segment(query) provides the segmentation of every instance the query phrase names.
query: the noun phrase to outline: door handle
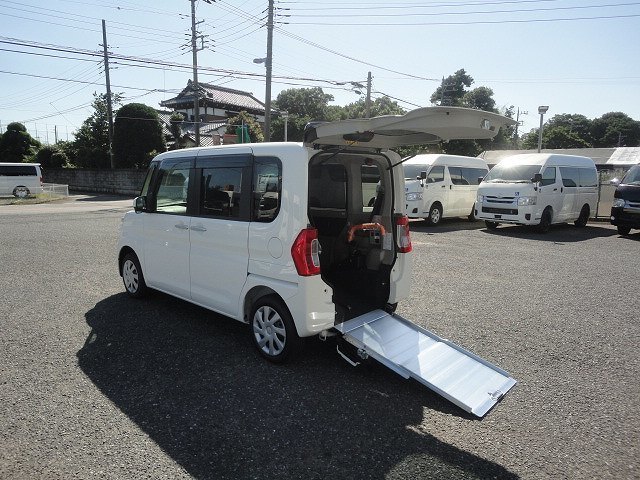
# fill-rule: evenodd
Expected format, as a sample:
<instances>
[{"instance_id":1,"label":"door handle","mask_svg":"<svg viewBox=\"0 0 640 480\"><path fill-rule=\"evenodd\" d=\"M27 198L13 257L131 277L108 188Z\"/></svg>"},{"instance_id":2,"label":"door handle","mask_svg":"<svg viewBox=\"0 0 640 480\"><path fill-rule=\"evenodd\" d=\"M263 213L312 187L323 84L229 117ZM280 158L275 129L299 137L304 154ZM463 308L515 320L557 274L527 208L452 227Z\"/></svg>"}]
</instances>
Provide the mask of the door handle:
<instances>
[{"instance_id":1,"label":"door handle","mask_svg":"<svg viewBox=\"0 0 640 480\"><path fill-rule=\"evenodd\" d=\"M192 226L189 228L193 231L202 232L206 232L207 230L205 227L201 226Z\"/></svg>"},{"instance_id":2,"label":"door handle","mask_svg":"<svg viewBox=\"0 0 640 480\"><path fill-rule=\"evenodd\" d=\"M559 189L555 188L554 187L553 191L557 191Z\"/></svg>"},{"instance_id":3,"label":"door handle","mask_svg":"<svg viewBox=\"0 0 640 480\"><path fill-rule=\"evenodd\" d=\"M442 185L441 189L442 188L446 188L446 185Z\"/></svg>"},{"instance_id":4,"label":"door handle","mask_svg":"<svg viewBox=\"0 0 640 480\"><path fill-rule=\"evenodd\" d=\"M175 227L178 229L184 230L188 230L189 228L190 227L183 223L180 223L175 225Z\"/></svg>"},{"instance_id":5,"label":"door handle","mask_svg":"<svg viewBox=\"0 0 640 480\"><path fill-rule=\"evenodd\" d=\"M563 188L562 186L560 190L561 192L562 194L563 192Z\"/></svg>"}]
</instances>

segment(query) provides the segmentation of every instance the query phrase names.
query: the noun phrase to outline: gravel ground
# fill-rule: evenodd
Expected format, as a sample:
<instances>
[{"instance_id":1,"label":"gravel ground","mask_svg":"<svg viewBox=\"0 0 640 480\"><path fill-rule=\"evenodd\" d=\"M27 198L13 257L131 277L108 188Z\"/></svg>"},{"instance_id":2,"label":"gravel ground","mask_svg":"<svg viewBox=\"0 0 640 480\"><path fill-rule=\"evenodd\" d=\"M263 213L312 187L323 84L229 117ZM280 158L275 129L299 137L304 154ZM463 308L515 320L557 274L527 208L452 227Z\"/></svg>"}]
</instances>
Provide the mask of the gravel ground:
<instances>
[{"instance_id":1,"label":"gravel ground","mask_svg":"<svg viewBox=\"0 0 640 480\"><path fill-rule=\"evenodd\" d=\"M607 224L595 223L582 230L559 225L543 236L519 227L505 227L491 233L478 224L447 222L436 228L412 222L415 269L411 298L399 305L398 313L459 344L510 372L520 383L481 421L467 414L414 381L406 381L377 364L353 369L335 354L334 345L309 339L303 356L286 367L267 364L254 352L244 325L159 293L137 302L124 295L114 249L124 203L103 201L73 211L31 209L22 214L12 206L0 207L0 290L0 478L19 479L334 478L380 479L451 478L638 478L640 437L636 413L640 399L638 306L637 288L640 278L640 232L623 239Z\"/></svg>"}]
</instances>

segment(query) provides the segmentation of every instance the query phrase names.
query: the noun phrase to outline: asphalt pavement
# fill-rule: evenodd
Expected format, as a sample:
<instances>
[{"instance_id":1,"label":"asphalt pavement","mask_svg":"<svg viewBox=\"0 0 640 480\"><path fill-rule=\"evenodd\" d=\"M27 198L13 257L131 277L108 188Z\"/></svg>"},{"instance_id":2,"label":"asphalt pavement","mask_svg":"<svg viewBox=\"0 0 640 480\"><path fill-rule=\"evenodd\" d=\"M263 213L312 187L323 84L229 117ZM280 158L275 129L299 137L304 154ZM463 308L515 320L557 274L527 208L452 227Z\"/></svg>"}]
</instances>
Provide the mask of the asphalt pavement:
<instances>
[{"instance_id":1,"label":"asphalt pavement","mask_svg":"<svg viewBox=\"0 0 640 480\"><path fill-rule=\"evenodd\" d=\"M337 356L334 343L310 339L296 362L282 366L269 365L254 351L245 325L157 292L138 302L125 296L117 270L115 246L122 213L130 208L131 199L90 197L59 206L0 206L0 414L0 479L105 479L178 478L216 479L329 478L337 479L582 478L639 478L640 425L635 415L640 402L638 301L640 232L623 238L606 223L593 223L584 229L557 225L545 236L511 225L490 233L478 223L451 220L436 228L413 221L414 275L411 297L399 305L398 313L507 370L520 382L482 421L464 412L416 382L405 380L376 363L354 369Z\"/></svg>"}]
</instances>

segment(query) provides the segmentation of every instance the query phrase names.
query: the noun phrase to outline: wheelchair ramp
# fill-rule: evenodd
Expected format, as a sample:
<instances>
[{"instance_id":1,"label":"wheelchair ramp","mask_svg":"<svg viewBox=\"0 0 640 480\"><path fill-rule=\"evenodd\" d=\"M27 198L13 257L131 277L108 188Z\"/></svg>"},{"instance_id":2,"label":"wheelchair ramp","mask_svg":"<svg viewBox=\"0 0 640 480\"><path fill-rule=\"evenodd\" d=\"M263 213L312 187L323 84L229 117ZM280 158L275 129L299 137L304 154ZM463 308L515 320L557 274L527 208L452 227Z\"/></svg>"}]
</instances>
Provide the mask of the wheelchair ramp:
<instances>
[{"instance_id":1,"label":"wheelchair ramp","mask_svg":"<svg viewBox=\"0 0 640 480\"><path fill-rule=\"evenodd\" d=\"M420 327L397 315L380 310L375 310L335 326L348 342L405 378L413 378L468 412L480 417L484 416L517 382L508 373L458 346Z\"/></svg>"}]
</instances>

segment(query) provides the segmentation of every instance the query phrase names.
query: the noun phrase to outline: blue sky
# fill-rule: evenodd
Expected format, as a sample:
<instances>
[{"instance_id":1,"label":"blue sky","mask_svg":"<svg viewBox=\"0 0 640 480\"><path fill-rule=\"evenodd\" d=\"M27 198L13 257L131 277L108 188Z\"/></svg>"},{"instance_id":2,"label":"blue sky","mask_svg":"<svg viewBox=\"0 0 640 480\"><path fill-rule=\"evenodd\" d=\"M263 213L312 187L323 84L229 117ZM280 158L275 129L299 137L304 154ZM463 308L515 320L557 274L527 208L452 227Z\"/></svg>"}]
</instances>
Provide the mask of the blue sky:
<instances>
[{"instance_id":1,"label":"blue sky","mask_svg":"<svg viewBox=\"0 0 640 480\"><path fill-rule=\"evenodd\" d=\"M276 2L279 14L274 37L273 100L282 89L320 86L335 97L335 104L345 105L361 98L346 82L366 82L367 72L372 71L374 96L390 95L407 109L430 105L429 98L442 79L463 67L475 80L474 86L492 87L499 108L512 105L530 113L522 116L522 132L538 126L537 106L550 105L545 119L561 113L580 113L592 119L610 111L621 111L640 121L640 1L622 0L579 1L569 0L464 0L418 1L353 0L348 3L335 0L285 0ZM104 93L104 73L100 57L77 54L102 51L101 19L106 21L109 51L136 59L111 61L111 90L125 94L124 103L139 102L158 108L160 101L177 95L191 77L190 65L193 57L188 47L191 24L189 0L158 0L151 2L128 0L0 0L0 121L3 131L11 121L23 121L32 135L53 144L56 126L58 138L66 141L91 113L92 92ZM209 4L199 0L196 5L199 32L206 36L205 48L198 55L200 81L252 92L259 100L265 100L264 67L251 60L266 56L266 0L218 0Z\"/></svg>"}]
</instances>

